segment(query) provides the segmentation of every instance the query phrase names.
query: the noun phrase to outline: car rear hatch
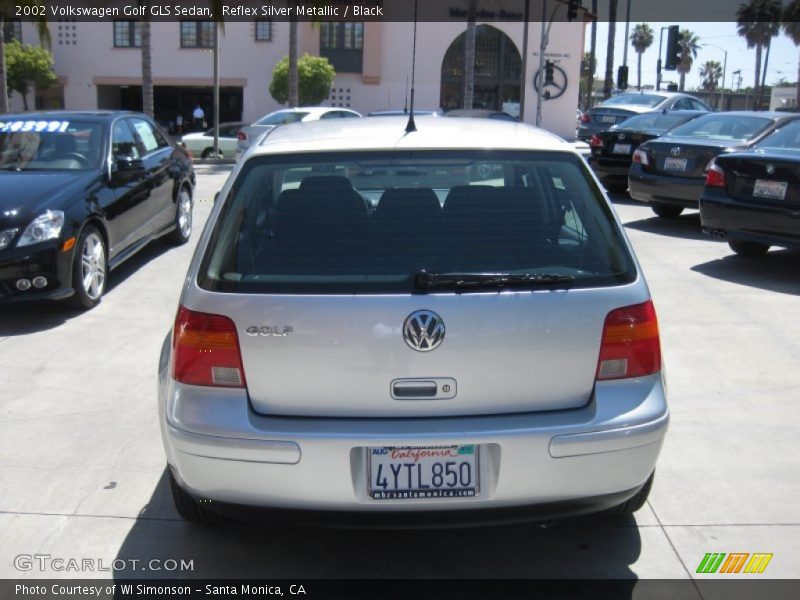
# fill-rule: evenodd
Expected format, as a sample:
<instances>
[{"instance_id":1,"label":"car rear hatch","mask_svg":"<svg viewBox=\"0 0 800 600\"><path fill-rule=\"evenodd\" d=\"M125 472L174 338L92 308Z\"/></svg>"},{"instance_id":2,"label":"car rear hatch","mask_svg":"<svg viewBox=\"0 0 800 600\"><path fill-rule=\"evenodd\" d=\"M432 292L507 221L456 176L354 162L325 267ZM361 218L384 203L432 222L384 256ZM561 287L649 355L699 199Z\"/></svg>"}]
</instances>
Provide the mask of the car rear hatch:
<instances>
[{"instance_id":1,"label":"car rear hatch","mask_svg":"<svg viewBox=\"0 0 800 600\"><path fill-rule=\"evenodd\" d=\"M615 108L597 107L589 110L588 113L590 117L590 123L595 126L606 129L616 124L624 121L637 113L633 111Z\"/></svg>"},{"instance_id":2,"label":"car rear hatch","mask_svg":"<svg viewBox=\"0 0 800 600\"><path fill-rule=\"evenodd\" d=\"M618 130L614 131L607 131L600 135L603 145L599 150L599 156L603 158L630 161L634 150L644 142L656 138L657 135L639 131L633 131Z\"/></svg>"},{"instance_id":3,"label":"car rear hatch","mask_svg":"<svg viewBox=\"0 0 800 600\"><path fill-rule=\"evenodd\" d=\"M183 300L189 310L223 314L235 323L248 394L254 411L269 415L343 417L421 417L563 410L587 405L593 394L606 314L617 308L645 302L649 296L609 209L586 171L585 163L572 153L517 153L497 157L484 151L474 163L460 155L408 151L384 164L374 154L338 153L337 158L315 158L311 167L273 165L276 158L252 157L243 168L232 199L227 198L199 272L196 289ZM535 273L532 280L474 281L468 276L449 278L444 273L520 273L521 265ZM421 188L394 187L412 178ZM307 165L312 159L284 157Z\"/></svg>"},{"instance_id":4,"label":"car rear hatch","mask_svg":"<svg viewBox=\"0 0 800 600\"><path fill-rule=\"evenodd\" d=\"M710 161L721 153L728 146L720 144L697 142L696 140L688 141L680 139L671 140L664 139L649 142L646 146L649 162L643 169L648 172L669 176L701 179L705 177L705 171Z\"/></svg>"}]
</instances>

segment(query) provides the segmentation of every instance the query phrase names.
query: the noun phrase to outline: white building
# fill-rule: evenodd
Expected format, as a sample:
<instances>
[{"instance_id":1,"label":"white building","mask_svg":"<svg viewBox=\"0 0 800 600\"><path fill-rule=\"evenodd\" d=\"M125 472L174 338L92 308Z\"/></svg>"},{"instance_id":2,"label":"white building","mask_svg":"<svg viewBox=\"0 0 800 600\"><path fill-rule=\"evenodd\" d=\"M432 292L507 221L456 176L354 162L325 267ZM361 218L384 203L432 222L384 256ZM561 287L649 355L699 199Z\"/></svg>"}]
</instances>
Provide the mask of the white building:
<instances>
[{"instance_id":1,"label":"white building","mask_svg":"<svg viewBox=\"0 0 800 600\"><path fill-rule=\"evenodd\" d=\"M61 86L38 95L34 104L41 108L92 109L141 109L140 23L133 21L77 22L69 19L50 23L51 45ZM413 22L319 23L299 23L299 53L327 56L338 72L328 104L350 107L365 114L374 110L404 108L409 92L412 57ZM226 22L220 38L221 121L252 121L280 107L268 92L273 66L288 53L289 22L266 21ZM152 63L156 117L164 122L180 112L186 121L196 103L200 103L209 117L212 113L212 50L214 25L208 21L151 22ZM462 45L467 22L460 17L440 22L419 22L417 33L415 104L418 109L455 108L461 103ZM474 108L519 110L524 24L518 21L478 23L476 47ZM545 57L557 63L555 86L549 88L553 97L566 85L560 97L543 102L543 126L564 137L574 138L580 62L583 55L584 23L554 22ZM529 24L524 121L535 122L537 95L533 82L539 67L540 22ZM31 23L12 23L23 42L34 43L38 39ZM21 98L11 98L15 111L22 108ZM503 6L503 0L491 0L490 5Z\"/></svg>"}]
</instances>

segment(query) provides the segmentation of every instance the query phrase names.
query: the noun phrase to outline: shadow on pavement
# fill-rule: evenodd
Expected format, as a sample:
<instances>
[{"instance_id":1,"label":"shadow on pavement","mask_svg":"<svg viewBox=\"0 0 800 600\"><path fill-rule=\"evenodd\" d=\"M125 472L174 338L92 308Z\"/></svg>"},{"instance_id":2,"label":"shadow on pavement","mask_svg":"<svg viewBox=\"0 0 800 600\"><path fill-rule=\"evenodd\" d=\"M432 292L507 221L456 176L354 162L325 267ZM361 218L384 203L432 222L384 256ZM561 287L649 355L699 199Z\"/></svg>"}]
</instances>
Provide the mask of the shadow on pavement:
<instances>
[{"instance_id":1,"label":"shadow on pavement","mask_svg":"<svg viewBox=\"0 0 800 600\"><path fill-rule=\"evenodd\" d=\"M700 223L699 213L692 212L673 219L654 216L650 218L635 221L631 221L624 223L625 228L666 236L689 239L706 241L710 243L718 243L712 238L702 233Z\"/></svg>"},{"instance_id":2,"label":"shadow on pavement","mask_svg":"<svg viewBox=\"0 0 800 600\"><path fill-rule=\"evenodd\" d=\"M106 294L113 292L113 290L124 282L132 275L149 263L176 248L162 239L158 239L151 242L115 269L110 272L107 284Z\"/></svg>"},{"instance_id":3,"label":"shadow on pavement","mask_svg":"<svg viewBox=\"0 0 800 600\"><path fill-rule=\"evenodd\" d=\"M518 578L617 578L629 580L631 590L637 581L630 567L640 556L641 544L639 531L633 518L613 521L592 517L562 521L548 527L533 524L457 529L380 530L305 528L285 528L230 521L209 528L183 522L172 508L166 469L147 504L120 548L116 558L193 560L194 569L186 573L143 572L129 568L114 571L115 579L152 577L264 579L297 578L335 579L344 578L429 579Z\"/></svg>"},{"instance_id":4,"label":"shadow on pavement","mask_svg":"<svg viewBox=\"0 0 800 600\"><path fill-rule=\"evenodd\" d=\"M798 267L800 263L800 252L788 250L770 251L766 256L758 258L747 258L736 255L731 251L730 255L723 258L696 265L691 270L713 278L748 286L787 294L800 295L800 271Z\"/></svg>"}]
</instances>

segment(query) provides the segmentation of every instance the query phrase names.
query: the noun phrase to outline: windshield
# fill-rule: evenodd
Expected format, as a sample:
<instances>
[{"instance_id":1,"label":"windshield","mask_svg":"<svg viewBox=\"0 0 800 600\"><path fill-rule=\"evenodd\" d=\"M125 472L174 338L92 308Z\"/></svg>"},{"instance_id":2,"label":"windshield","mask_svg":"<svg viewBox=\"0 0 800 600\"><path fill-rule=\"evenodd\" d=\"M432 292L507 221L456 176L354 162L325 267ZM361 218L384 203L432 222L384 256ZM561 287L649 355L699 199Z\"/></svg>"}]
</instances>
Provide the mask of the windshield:
<instances>
[{"instance_id":1,"label":"windshield","mask_svg":"<svg viewBox=\"0 0 800 600\"><path fill-rule=\"evenodd\" d=\"M772 125L773 121L768 118L725 114L715 114L705 115L674 129L670 132L670 136L692 137L696 138L739 141L748 141L754 139Z\"/></svg>"},{"instance_id":2,"label":"windshield","mask_svg":"<svg viewBox=\"0 0 800 600\"><path fill-rule=\"evenodd\" d=\"M279 111L270 114L256 122L256 125L281 125L293 123L301 121L306 116L310 113L307 112L293 111Z\"/></svg>"},{"instance_id":3,"label":"windshield","mask_svg":"<svg viewBox=\"0 0 800 600\"><path fill-rule=\"evenodd\" d=\"M243 167L215 225L198 280L202 287L215 291L265 293L328 293L341 294L414 293L422 289L439 290L464 277L449 277L454 274L501 274L490 281L462 285L456 292L483 290L494 282L497 288L569 282L571 287L613 285L634 280L633 263L610 212L579 157L564 153L460 151L406 151L377 153L345 153L251 158ZM421 272L433 276L431 287L418 285Z\"/></svg>"},{"instance_id":4,"label":"windshield","mask_svg":"<svg viewBox=\"0 0 800 600\"><path fill-rule=\"evenodd\" d=\"M88 170L99 166L103 152L103 123L78 120L36 120L0 119L0 170L28 171L33 170Z\"/></svg>"},{"instance_id":5,"label":"windshield","mask_svg":"<svg viewBox=\"0 0 800 600\"><path fill-rule=\"evenodd\" d=\"M612 129L641 130L647 130L666 131L697 117L698 115L680 115L672 113L650 113L646 114L630 117L621 124L612 127Z\"/></svg>"},{"instance_id":6,"label":"windshield","mask_svg":"<svg viewBox=\"0 0 800 600\"><path fill-rule=\"evenodd\" d=\"M603 102L601 106L628 105L654 107L656 106L665 100L664 96L649 94L622 94L611 98Z\"/></svg>"},{"instance_id":7,"label":"windshield","mask_svg":"<svg viewBox=\"0 0 800 600\"><path fill-rule=\"evenodd\" d=\"M792 150L796 151L800 150L800 121L793 121L770 135L755 147L759 150L767 150L771 149L782 150Z\"/></svg>"}]
</instances>

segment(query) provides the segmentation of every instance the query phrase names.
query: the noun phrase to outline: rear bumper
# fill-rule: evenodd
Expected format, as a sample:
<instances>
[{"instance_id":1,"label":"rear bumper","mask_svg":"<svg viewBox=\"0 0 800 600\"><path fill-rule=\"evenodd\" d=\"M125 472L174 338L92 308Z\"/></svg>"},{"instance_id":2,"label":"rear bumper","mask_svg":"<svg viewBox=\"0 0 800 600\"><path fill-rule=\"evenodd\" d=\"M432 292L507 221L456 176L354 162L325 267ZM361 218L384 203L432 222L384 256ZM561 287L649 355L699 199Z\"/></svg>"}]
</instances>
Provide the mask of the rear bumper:
<instances>
[{"instance_id":1,"label":"rear bumper","mask_svg":"<svg viewBox=\"0 0 800 600\"><path fill-rule=\"evenodd\" d=\"M668 412L661 374L634 380L599 383L591 403L580 409L527 414L427 419L357 419L272 417L253 413L245 392L187 386L174 382L168 374L168 357L162 356L159 395L161 429L168 461L177 479L190 494L211 500L211 504L228 504L270 508L366 513L427 512L524 508L548 517L598 510L625 500L636 492L652 473L668 424ZM480 492L476 497L373 501L368 494L367 451L370 446L436 446L455 444L477 444L479 453Z\"/></svg>"},{"instance_id":2,"label":"rear bumper","mask_svg":"<svg viewBox=\"0 0 800 600\"><path fill-rule=\"evenodd\" d=\"M705 185L704 179L683 177L669 176L645 172L639 163L632 163L628 176L629 191L631 198L648 203L659 203L680 206L686 208L697 208Z\"/></svg>"},{"instance_id":3,"label":"rear bumper","mask_svg":"<svg viewBox=\"0 0 800 600\"><path fill-rule=\"evenodd\" d=\"M593 156L589 160L590 166L600 179L612 179L627 180L629 171L631 166L631 161L597 158Z\"/></svg>"},{"instance_id":4,"label":"rear bumper","mask_svg":"<svg viewBox=\"0 0 800 600\"><path fill-rule=\"evenodd\" d=\"M759 202L749 202L730 198L724 190L705 190L700 203L700 211L701 221L704 232L725 232L727 238L731 239L757 242L787 248L800 249L800 208L795 207L777 206Z\"/></svg>"}]
</instances>

